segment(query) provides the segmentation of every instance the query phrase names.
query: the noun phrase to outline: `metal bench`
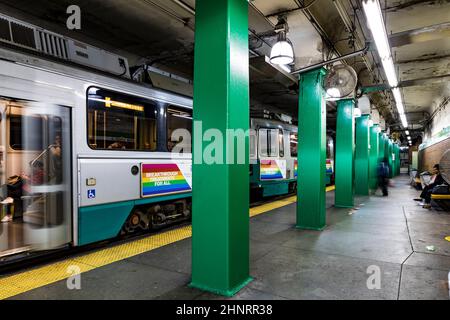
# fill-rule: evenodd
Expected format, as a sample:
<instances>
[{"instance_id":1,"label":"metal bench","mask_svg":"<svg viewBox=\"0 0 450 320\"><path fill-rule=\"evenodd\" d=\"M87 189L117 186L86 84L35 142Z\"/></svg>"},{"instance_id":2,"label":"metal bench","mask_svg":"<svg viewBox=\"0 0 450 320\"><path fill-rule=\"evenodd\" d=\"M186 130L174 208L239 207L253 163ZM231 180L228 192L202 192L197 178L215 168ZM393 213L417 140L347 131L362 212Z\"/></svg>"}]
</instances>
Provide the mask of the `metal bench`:
<instances>
[{"instance_id":1,"label":"metal bench","mask_svg":"<svg viewBox=\"0 0 450 320\"><path fill-rule=\"evenodd\" d=\"M450 194L432 194L431 197L432 200L444 210L446 211L450 211Z\"/></svg>"}]
</instances>

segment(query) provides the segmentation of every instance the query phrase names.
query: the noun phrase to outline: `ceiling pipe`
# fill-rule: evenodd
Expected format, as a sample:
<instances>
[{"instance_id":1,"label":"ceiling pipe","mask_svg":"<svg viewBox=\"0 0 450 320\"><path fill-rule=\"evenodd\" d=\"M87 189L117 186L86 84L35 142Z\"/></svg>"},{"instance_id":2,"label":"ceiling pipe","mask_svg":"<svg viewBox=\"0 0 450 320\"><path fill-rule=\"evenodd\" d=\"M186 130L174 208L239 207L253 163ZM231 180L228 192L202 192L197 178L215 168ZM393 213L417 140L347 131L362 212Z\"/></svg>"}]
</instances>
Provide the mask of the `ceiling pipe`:
<instances>
[{"instance_id":1,"label":"ceiling pipe","mask_svg":"<svg viewBox=\"0 0 450 320\"><path fill-rule=\"evenodd\" d=\"M340 0L333 0L333 3L345 27L350 34L354 37L356 44L356 49L359 49L363 47L363 45L361 42L360 38L355 35L356 29L356 28L351 21L346 10ZM363 60L369 72L372 72L372 68L369 62L366 57L363 57Z\"/></svg>"},{"instance_id":2,"label":"ceiling pipe","mask_svg":"<svg viewBox=\"0 0 450 320\"><path fill-rule=\"evenodd\" d=\"M173 2L191 14L195 16L195 10L185 3L183 1L179 0L172 0L172 2Z\"/></svg>"},{"instance_id":3,"label":"ceiling pipe","mask_svg":"<svg viewBox=\"0 0 450 320\"><path fill-rule=\"evenodd\" d=\"M335 58L325 61L303 68L291 72L292 75L303 73L311 70L331 64L336 62L350 58L357 56L365 55L369 49L370 47L368 43L363 49L354 52L349 54L343 55L339 57Z\"/></svg>"},{"instance_id":4,"label":"ceiling pipe","mask_svg":"<svg viewBox=\"0 0 450 320\"><path fill-rule=\"evenodd\" d=\"M158 9L162 12L176 20L189 28L194 31L194 29L188 24L188 20L180 17L174 13L157 3L151 0L141 0L141 2L152 6L157 8Z\"/></svg>"}]
</instances>

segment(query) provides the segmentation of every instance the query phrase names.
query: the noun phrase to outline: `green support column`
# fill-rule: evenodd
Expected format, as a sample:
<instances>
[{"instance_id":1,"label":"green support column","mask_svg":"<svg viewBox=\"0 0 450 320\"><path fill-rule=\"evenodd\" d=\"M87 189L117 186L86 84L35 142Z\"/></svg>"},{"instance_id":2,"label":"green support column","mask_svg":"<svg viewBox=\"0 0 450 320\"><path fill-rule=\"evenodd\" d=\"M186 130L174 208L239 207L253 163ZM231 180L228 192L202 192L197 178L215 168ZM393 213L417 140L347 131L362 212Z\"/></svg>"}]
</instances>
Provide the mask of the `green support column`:
<instances>
[{"instance_id":1,"label":"green support column","mask_svg":"<svg viewBox=\"0 0 450 320\"><path fill-rule=\"evenodd\" d=\"M382 161L383 161L386 155L385 152L385 148L386 138L384 133L382 132L381 131L379 138L379 160Z\"/></svg>"},{"instance_id":2,"label":"green support column","mask_svg":"<svg viewBox=\"0 0 450 320\"><path fill-rule=\"evenodd\" d=\"M345 99L337 102L337 119L336 142L335 171L335 207L343 207L345 208L354 206L354 162L355 140L355 129L354 106L355 103L353 99Z\"/></svg>"},{"instance_id":3,"label":"green support column","mask_svg":"<svg viewBox=\"0 0 450 320\"><path fill-rule=\"evenodd\" d=\"M370 189L373 190L377 190L378 186L378 179L377 170L379 155L379 125L375 125L370 128L370 154L369 167Z\"/></svg>"},{"instance_id":4,"label":"green support column","mask_svg":"<svg viewBox=\"0 0 450 320\"><path fill-rule=\"evenodd\" d=\"M396 176L399 176L400 174L400 168L401 164L400 157L400 147L397 143L395 146L396 162Z\"/></svg>"},{"instance_id":5,"label":"green support column","mask_svg":"<svg viewBox=\"0 0 450 320\"><path fill-rule=\"evenodd\" d=\"M355 194L364 196L369 195L369 115L364 115L356 119L356 141L355 164Z\"/></svg>"},{"instance_id":6,"label":"green support column","mask_svg":"<svg viewBox=\"0 0 450 320\"><path fill-rule=\"evenodd\" d=\"M232 296L249 283L249 202L249 139L248 135L249 123L248 0L196 0L195 60L194 75L194 143L193 155L192 236L192 281L190 286L224 296ZM231 135L226 134L229 129L247 131L243 151L236 150L239 145ZM234 161L227 161L227 152L234 144L234 150L240 152L241 164L236 162L238 155L234 153ZM205 131L214 136L212 139L204 137L209 143L203 141ZM215 161L205 161L208 155L215 157ZM211 145L216 145L215 152L211 151ZM222 137L215 137L220 132Z\"/></svg>"},{"instance_id":7,"label":"green support column","mask_svg":"<svg viewBox=\"0 0 450 320\"><path fill-rule=\"evenodd\" d=\"M398 169L397 160L397 145L395 142L393 145L393 152L392 150L393 156L396 158L393 161L393 169L394 167L393 173L393 177L397 176L398 175L397 173Z\"/></svg>"},{"instance_id":8,"label":"green support column","mask_svg":"<svg viewBox=\"0 0 450 320\"><path fill-rule=\"evenodd\" d=\"M393 178L394 176L394 169L395 171L393 160L392 153L393 155L393 141L390 139L388 139L387 146L387 154L390 171L389 178Z\"/></svg>"},{"instance_id":9,"label":"green support column","mask_svg":"<svg viewBox=\"0 0 450 320\"><path fill-rule=\"evenodd\" d=\"M321 230L326 227L325 184L326 160L326 111L325 96L323 86L323 80L326 73L325 68L319 68L300 75L298 126L299 143L298 144L298 181L297 222L296 227L302 229Z\"/></svg>"}]
</instances>

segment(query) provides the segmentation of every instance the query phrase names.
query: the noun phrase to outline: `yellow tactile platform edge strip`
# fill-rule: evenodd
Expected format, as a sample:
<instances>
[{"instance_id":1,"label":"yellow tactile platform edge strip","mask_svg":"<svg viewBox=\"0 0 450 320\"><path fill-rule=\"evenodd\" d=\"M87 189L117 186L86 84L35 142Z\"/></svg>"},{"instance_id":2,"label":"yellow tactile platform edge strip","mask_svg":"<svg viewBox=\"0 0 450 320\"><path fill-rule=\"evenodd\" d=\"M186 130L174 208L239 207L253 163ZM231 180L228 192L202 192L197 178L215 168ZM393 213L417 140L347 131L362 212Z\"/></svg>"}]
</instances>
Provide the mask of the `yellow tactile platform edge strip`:
<instances>
[{"instance_id":1,"label":"yellow tactile platform edge strip","mask_svg":"<svg viewBox=\"0 0 450 320\"><path fill-rule=\"evenodd\" d=\"M192 237L192 231L191 226L185 226L141 239L104 249L81 256L54 263L16 274L0 278L0 300L6 299L34 289L42 287L68 278L73 275L68 270L73 266L79 268L80 273L88 272L94 269L150 251L166 245ZM289 205L296 202L296 195L288 198L259 206L250 209L250 218L272 210ZM334 190L334 187L328 187L327 192Z\"/></svg>"}]
</instances>

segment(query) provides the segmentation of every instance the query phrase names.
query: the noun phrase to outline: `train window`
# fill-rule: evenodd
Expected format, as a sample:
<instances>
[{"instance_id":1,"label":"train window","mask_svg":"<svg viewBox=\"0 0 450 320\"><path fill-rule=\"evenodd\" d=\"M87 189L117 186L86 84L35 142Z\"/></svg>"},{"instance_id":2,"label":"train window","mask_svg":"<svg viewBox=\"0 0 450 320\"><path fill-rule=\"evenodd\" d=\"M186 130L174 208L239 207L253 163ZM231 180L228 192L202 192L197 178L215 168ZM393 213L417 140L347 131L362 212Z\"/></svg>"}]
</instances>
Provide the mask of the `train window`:
<instances>
[{"instance_id":1,"label":"train window","mask_svg":"<svg viewBox=\"0 0 450 320\"><path fill-rule=\"evenodd\" d=\"M298 153L298 134L293 132L291 132L290 135L290 149L291 157L297 157Z\"/></svg>"},{"instance_id":2,"label":"train window","mask_svg":"<svg viewBox=\"0 0 450 320\"><path fill-rule=\"evenodd\" d=\"M334 159L334 142L332 137L331 136L327 136L327 142L326 153L327 159Z\"/></svg>"},{"instance_id":3,"label":"train window","mask_svg":"<svg viewBox=\"0 0 450 320\"><path fill-rule=\"evenodd\" d=\"M250 133L250 158L256 158L257 154L257 150L256 152L257 146L256 137L256 133L252 130Z\"/></svg>"},{"instance_id":4,"label":"train window","mask_svg":"<svg viewBox=\"0 0 450 320\"><path fill-rule=\"evenodd\" d=\"M280 128L279 133L279 155L280 157L284 157L285 152L284 151L284 134L282 130Z\"/></svg>"},{"instance_id":5,"label":"train window","mask_svg":"<svg viewBox=\"0 0 450 320\"><path fill-rule=\"evenodd\" d=\"M88 91L88 101L87 105L88 119L88 142L91 149L108 150L147 151L155 151L157 147L157 103L154 101L102 89L91 87Z\"/></svg>"},{"instance_id":6,"label":"train window","mask_svg":"<svg viewBox=\"0 0 450 320\"><path fill-rule=\"evenodd\" d=\"M278 129L260 129L259 132L259 137L260 155L264 157L277 157L278 155L278 147L277 147L279 142L278 137L279 132Z\"/></svg>"},{"instance_id":7,"label":"train window","mask_svg":"<svg viewBox=\"0 0 450 320\"><path fill-rule=\"evenodd\" d=\"M10 114L10 125L9 132L10 142L10 146L13 150L22 151L33 151L40 150L44 149L43 145L42 136L42 132L44 124L44 119L39 116L25 116L17 114ZM27 140L25 145L23 137L24 130L30 131L27 135Z\"/></svg>"},{"instance_id":8,"label":"train window","mask_svg":"<svg viewBox=\"0 0 450 320\"><path fill-rule=\"evenodd\" d=\"M192 110L169 105L167 108L167 145L168 151L172 151L175 146L183 141L183 136L188 133L191 138L192 139ZM172 133L178 129L183 129L187 130L185 134L179 135L172 137ZM190 147L192 140L187 143Z\"/></svg>"}]
</instances>

